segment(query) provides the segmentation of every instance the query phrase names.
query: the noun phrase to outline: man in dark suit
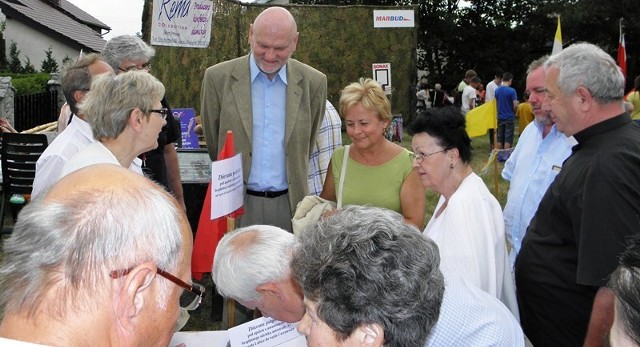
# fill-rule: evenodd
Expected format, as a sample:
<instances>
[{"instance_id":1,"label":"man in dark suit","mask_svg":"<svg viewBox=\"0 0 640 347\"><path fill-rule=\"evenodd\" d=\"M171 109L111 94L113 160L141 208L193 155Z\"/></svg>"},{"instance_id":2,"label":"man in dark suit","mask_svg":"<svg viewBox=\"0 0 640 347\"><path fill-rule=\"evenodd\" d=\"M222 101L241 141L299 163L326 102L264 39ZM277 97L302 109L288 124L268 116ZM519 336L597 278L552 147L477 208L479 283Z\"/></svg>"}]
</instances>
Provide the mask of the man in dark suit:
<instances>
[{"instance_id":1,"label":"man in dark suit","mask_svg":"<svg viewBox=\"0 0 640 347\"><path fill-rule=\"evenodd\" d=\"M290 58L296 49L298 38L297 26L293 17L286 9L279 7L270 7L259 14L249 29L250 54L207 68L203 79L201 91L201 109L205 138L211 159L215 160L225 141L225 135L228 130L233 131L235 147L233 153L242 153L244 180L247 189L245 196L245 214L239 221L240 226L259 224L273 225L291 231L291 215L298 202L308 193L307 180L309 158L324 111L327 92L325 75L309 66Z\"/></svg>"}]
</instances>

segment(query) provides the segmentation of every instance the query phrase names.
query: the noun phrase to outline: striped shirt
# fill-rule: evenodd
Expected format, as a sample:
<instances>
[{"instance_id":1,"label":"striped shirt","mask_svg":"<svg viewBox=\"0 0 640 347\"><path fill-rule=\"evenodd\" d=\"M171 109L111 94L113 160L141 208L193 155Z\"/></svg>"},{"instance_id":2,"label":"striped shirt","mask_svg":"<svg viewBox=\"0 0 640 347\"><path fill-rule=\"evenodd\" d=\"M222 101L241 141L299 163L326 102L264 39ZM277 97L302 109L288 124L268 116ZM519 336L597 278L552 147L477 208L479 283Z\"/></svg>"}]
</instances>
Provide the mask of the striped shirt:
<instances>
[{"instance_id":1,"label":"striped shirt","mask_svg":"<svg viewBox=\"0 0 640 347\"><path fill-rule=\"evenodd\" d=\"M309 162L309 171L308 178L309 194L314 195L318 195L321 193L326 175L328 165L334 150L342 145L341 120L337 111L327 99L325 113L319 128L315 144Z\"/></svg>"}]
</instances>

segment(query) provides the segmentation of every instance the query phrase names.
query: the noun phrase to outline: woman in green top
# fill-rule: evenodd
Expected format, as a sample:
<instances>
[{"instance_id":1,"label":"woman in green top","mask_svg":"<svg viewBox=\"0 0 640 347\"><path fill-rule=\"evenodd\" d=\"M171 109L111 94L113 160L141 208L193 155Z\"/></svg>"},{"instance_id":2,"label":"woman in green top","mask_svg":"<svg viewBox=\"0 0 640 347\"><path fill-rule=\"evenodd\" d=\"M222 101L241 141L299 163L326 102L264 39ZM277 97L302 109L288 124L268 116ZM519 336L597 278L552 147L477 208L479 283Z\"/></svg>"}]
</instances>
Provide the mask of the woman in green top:
<instances>
[{"instance_id":1,"label":"woman in green top","mask_svg":"<svg viewBox=\"0 0 640 347\"><path fill-rule=\"evenodd\" d=\"M342 195L343 205L368 205L387 208L402 214L406 221L416 226L421 230L423 226L426 205L425 190L419 181L417 173L412 168L412 161L408 150L388 140L383 134L391 121L391 106L380 85L371 79L360 78L359 82L351 83L342 90L338 108L344 120L347 133L352 143L349 147L349 151ZM342 169L345 146L335 151L329 164L321 197L333 201L337 201L337 188Z\"/></svg>"}]
</instances>

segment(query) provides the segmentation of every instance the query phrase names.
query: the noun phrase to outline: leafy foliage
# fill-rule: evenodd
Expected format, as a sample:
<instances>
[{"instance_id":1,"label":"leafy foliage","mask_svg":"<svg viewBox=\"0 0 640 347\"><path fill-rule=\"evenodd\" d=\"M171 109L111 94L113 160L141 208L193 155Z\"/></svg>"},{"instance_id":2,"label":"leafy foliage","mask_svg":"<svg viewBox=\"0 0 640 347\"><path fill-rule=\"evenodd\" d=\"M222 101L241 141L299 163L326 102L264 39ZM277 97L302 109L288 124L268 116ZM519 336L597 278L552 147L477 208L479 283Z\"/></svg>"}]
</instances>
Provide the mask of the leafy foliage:
<instances>
[{"instance_id":1,"label":"leafy foliage","mask_svg":"<svg viewBox=\"0 0 640 347\"><path fill-rule=\"evenodd\" d=\"M47 82L48 82L51 76L47 73L36 73L34 74L9 74L10 77L12 77L12 82L13 86L16 90L16 95L25 95L43 92L46 91Z\"/></svg>"},{"instance_id":2,"label":"leafy foliage","mask_svg":"<svg viewBox=\"0 0 640 347\"><path fill-rule=\"evenodd\" d=\"M22 72L26 74L31 74L36 73L35 67L32 64L29 57L27 57L25 63L25 65Z\"/></svg>"},{"instance_id":3,"label":"leafy foliage","mask_svg":"<svg viewBox=\"0 0 640 347\"><path fill-rule=\"evenodd\" d=\"M66 54L62 61L62 65L65 66L67 66L73 63L73 59L67 55Z\"/></svg>"},{"instance_id":4,"label":"leafy foliage","mask_svg":"<svg viewBox=\"0 0 640 347\"><path fill-rule=\"evenodd\" d=\"M372 77L372 63L391 63L394 92L392 96L393 112L407 117L414 114L416 60L415 56L416 42L416 31L404 28L378 29L373 28L372 8L360 6L337 7L333 6L304 6L292 5L287 7L296 19L300 35L297 50L293 57L325 73L328 79L328 100L337 105L340 89L361 77ZM224 0L214 0L213 26L210 47L205 49L195 49L157 46L153 72L166 85L168 100L176 107L191 107L200 108L200 87L205 69L217 63L235 58L249 53L248 36L249 23L266 7L255 5L246 5ZM143 37L149 39L151 22L143 22ZM147 0L142 18L148 18L146 14L151 10L151 1Z\"/></svg>"},{"instance_id":5,"label":"leafy foliage","mask_svg":"<svg viewBox=\"0 0 640 347\"><path fill-rule=\"evenodd\" d=\"M324 0L293 0L289 8L297 19L301 37L295 57L327 74L329 86L329 101L337 103L339 92L346 84L362 76L371 76L371 63L391 62L394 88L393 111L407 115L412 114L414 99L413 90L416 80L416 67L427 72L430 85L440 83L449 90L455 87L467 69L474 68L485 84L491 80L496 69L512 72L514 76L514 86L521 96L524 89L526 69L530 62L551 52L558 16L561 16L562 34L565 47L573 43L585 41L597 44L614 57L617 53L620 18L625 31L627 58L627 89L631 88L634 77L640 74L640 9L636 0L603 1L599 0ZM199 107L199 89L202 76L207 66L248 53L249 48L247 43L248 25L265 6L245 5L225 0L213 0L215 9L211 45L208 49L194 49L159 47L154 71L167 85L170 100L177 105ZM404 29L372 29L371 8L361 5L375 5L377 10L389 6L414 6L418 26L415 31ZM149 38L151 0L145 0L143 37ZM175 74L177 66L187 67L185 73Z\"/></svg>"},{"instance_id":6,"label":"leafy foliage","mask_svg":"<svg viewBox=\"0 0 640 347\"><path fill-rule=\"evenodd\" d=\"M21 61L19 57L19 56L21 52L17 47L17 43L15 41L11 41L10 47L9 50L9 59L7 64L7 68L10 72L15 73L22 73L23 69Z\"/></svg>"},{"instance_id":7,"label":"leafy foliage","mask_svg":"<svg viewBox=\"0 0 640 347\"><path fill-rule=\"evenodd\" d=\"M53 55L52 47L50 46L45 52L46 57L45 58L41 63L41 71L44 72L49 73L58 72L59 68L58 64Z\"/></svg>"}]
</instances>

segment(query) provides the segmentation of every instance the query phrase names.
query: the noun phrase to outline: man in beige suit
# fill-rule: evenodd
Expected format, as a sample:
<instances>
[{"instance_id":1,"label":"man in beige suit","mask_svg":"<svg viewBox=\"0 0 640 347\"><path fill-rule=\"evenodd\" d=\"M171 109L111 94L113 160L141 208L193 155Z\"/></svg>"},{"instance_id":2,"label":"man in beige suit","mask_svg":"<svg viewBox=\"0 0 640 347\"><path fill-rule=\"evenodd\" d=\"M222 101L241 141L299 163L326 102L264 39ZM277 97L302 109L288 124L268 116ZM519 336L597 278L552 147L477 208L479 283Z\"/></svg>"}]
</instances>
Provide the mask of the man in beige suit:
<instances>
[{"instance_id":1,"label":"man in beige suit","mask_svg":"<svg viewBox=\"0 0 640 347\"><path fill-rule=\"evenodd\" d=\"M215 160L225 141L225 135L228 130L233 131L235 147L233 153L242 153L244 180L247 190L245 196L245 215L238 221L241 226L260 224L273 225L291 231L291 216L298 202L308 193L307 180L309 158L324 111L327 92L325 75L309 66L291 58L296 48L298 40L297 24L286 8L270 7L258 15L249 31L250 54L207 68L203 79L201 91L201 109L205 138L211 159Z\"/></svg>"}]
</instances>

